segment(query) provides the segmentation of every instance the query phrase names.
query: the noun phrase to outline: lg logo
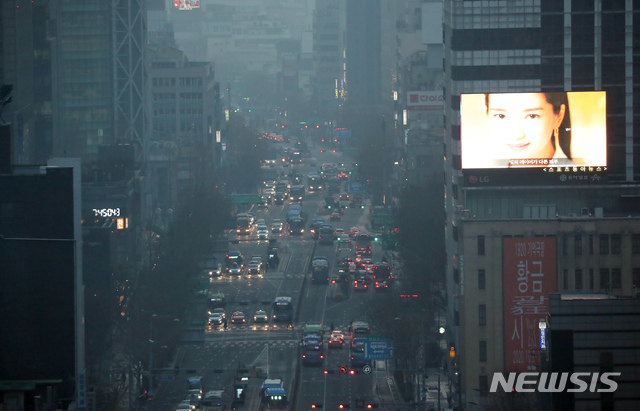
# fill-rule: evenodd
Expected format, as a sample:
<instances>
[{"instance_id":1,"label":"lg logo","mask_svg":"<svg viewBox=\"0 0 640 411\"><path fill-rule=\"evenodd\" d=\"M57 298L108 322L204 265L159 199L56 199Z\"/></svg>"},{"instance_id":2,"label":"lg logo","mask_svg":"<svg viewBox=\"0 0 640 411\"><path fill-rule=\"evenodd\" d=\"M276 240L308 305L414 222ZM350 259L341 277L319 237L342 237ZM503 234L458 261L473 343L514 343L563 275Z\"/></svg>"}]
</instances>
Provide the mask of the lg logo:
<instances>
[{"instance_id":1,"label":"lg logo","mask_svg":"<svg viewBox=\"0 0 640 411\"><path fill-rule=\"evenodd\" d=\"M474 184L478 184L478 183L482 184L485 183L489 183L489 176L482 176L472 175L470 176L469 177L469 183Z\"/></svg>"}]
</instances>

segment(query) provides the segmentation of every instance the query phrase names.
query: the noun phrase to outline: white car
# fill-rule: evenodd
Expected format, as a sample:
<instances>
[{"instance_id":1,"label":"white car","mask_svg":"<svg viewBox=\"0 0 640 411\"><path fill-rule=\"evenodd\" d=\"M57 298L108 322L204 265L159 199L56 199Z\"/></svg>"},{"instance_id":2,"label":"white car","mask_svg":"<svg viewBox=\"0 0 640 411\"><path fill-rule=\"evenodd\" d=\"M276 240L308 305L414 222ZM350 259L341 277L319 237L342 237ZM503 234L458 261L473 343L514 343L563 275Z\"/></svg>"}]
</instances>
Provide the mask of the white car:
<instances>
[{"instance_id":1,"label":"white car","mask_svg":"<svg viewBox=\"0 0 640 411\"><path fill-rule=\"evenodd\" d=\"M268 239L269 235L269 231L266 226L267 225L259 225L257 230L258 238L258 239L263 240L264 240Z\"/></svg>"},{"instance_id":2,"label":"white car","mask_svg":"<svg viewBox=\"0 0 640 411\"><path fill-rule=\"evenodd\" d=\"M257 323L264 323L268 322L268 316L266 312L262 310L259 310L255 312L254 317L254 322Z\"/></svg>"}]
</instances>

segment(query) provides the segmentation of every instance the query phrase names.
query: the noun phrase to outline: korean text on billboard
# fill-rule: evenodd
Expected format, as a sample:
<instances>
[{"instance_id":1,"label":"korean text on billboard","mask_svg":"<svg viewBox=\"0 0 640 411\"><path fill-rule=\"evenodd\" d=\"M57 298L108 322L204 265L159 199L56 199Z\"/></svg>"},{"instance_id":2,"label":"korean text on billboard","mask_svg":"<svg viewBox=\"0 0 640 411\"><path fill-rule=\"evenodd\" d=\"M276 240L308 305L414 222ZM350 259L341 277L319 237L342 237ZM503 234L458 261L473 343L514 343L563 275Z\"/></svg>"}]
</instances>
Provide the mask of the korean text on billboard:
<instances>
[{"instance_id":1,"label":"korean text on billboard","mask_svg":"<svg viewBox=\"0 0 640 411\"><path fill-rule=\"evenodd\" d=\"M556 242L555 237L533 237L529 238L503 238L503 304L504 324L505 372L525 372L538 369L539 363L539 322L546 319L548 312L548 303L549 293L556 291Z\"/></svg>"}]
</instances>

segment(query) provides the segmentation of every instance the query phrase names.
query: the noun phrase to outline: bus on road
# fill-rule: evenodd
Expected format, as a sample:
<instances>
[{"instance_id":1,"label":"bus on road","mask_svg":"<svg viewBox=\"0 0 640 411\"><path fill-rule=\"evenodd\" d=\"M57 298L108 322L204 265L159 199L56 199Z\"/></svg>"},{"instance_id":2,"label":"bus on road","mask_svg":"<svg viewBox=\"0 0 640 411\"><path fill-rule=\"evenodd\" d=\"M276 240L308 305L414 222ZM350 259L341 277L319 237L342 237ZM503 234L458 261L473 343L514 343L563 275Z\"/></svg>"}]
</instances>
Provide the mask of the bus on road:
<instances>
[{"instance_id":1,"label":"bus on road","mask_svg":"<svg viewBox=\"0 0 640 411\"><path fill-rule=\"evenodd\" d=\"M321 244L333 244L333 237L334 231L332 226L327 224L320 226L320 228L318 234L318 243Z\"/></svg>"},{"instance_id":2,"label":"bus on road","mask_svg":"<svg viewBox=\"0 0 640 411\"><path fill-rule=\"evenodd\" d=\"M293 319L293 310L292 297L283 296L276 298L273 304L273 317L272 315L273 322L278 322L287 323L291 326Z\"/></svg>"}]
</instances>

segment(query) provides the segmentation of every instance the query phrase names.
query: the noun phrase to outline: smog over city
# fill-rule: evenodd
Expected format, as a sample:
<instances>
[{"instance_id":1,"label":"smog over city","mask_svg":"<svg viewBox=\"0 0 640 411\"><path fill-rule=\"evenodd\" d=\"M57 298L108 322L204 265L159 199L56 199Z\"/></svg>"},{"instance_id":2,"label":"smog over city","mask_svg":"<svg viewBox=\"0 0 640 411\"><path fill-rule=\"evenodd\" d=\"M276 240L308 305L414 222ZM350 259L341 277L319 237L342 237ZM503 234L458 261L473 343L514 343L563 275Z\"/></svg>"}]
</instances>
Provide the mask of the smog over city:
<instances>
[{"instance_id":1,"label":"smog over city","mask_svg":"<svg viewBox=\"0 0 640 411\"><path fill-rule=\"evenodd\" d=\"M640 195L640 79L639 6L620 0L529 0L507 1L409 0L4 0L0 6L0 323L0 410L150 411L288 411L349 408L435 411L640 410Z\"/></svg>"}]
</instances>

